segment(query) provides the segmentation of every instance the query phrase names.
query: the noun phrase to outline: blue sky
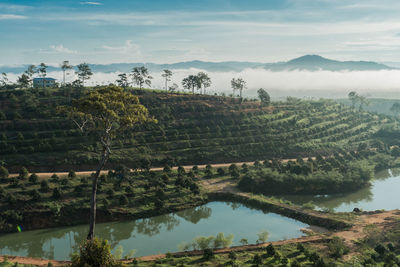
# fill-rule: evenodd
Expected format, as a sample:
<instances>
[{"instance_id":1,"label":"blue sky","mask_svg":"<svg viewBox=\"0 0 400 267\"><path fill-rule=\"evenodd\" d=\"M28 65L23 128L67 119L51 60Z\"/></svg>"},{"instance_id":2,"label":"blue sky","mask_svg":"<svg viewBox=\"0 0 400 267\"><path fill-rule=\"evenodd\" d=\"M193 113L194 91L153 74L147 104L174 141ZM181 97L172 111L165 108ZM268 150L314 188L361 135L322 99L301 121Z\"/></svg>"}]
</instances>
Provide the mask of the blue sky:
<instances>
[{"instance_id":1,"label":"blue sky","mask_svg":"<svg viewBox=\"0 0 400 267\"><path fill-rule=\"evenodd\" d=\"M271 62L286 60L306 54L318 54L331 58L342 60L400 61L400 0L365 0L361 1L347 0L191 0L102 0L84 1L48 0L14 1L0 0L0 64L7 65L45 62L51 64L57 64L64 60L69 60L74 64L82 62L99 63L142 62L168 63L192 60L223 61L233 60L242 61Z\"/></svg>"}]
</instances>

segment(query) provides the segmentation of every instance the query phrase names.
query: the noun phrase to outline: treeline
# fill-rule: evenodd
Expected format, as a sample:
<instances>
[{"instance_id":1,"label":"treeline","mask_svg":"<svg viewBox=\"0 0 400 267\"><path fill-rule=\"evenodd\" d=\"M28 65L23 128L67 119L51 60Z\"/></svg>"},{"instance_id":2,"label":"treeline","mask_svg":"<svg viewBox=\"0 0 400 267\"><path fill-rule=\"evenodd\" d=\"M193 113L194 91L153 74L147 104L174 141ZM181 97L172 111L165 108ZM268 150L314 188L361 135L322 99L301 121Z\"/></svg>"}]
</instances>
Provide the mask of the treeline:
<instances>
[{"instance_id":1,"label":"treeline","mask_svg":"<svg viewBox=\"0 0 400 267\"><path fill-rule=\"evenodd\" d=\"M242 170L239 186L241 190L254 193L271 194L330 194L339 193L356 190L366 185L374 176L374 165L369 161L365 159L359 159L350 154L343 156L339 155L325 159L320 156L315 160L309 158L306 162L299 158L296 162L292 161L285 163L276 160L266 161L262 164L256 163L254 168L249 168Z\"/></svg>"}]
</instances>

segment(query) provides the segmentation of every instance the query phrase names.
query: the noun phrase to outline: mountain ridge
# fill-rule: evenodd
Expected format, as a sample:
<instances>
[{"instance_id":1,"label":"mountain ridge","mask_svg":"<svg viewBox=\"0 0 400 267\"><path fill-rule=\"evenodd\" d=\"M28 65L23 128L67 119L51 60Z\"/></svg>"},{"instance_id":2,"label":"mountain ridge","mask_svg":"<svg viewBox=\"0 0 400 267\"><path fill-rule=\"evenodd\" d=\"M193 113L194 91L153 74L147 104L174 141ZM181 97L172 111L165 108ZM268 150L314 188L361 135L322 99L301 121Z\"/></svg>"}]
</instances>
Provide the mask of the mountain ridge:
<instances>
[{"instance_id":1,"label":"mountain ridge","mask_svg":"<svg viewBox=\"0 0 400 267\"><path fill-rule=\"evenodd\" d=\"M121 63L99 64L89 64L93 72L102 72L106 73L119 72L130 72L133 67L144 66L153 72L158 72L164 69L170 69L174 70L179 69L188 69L192 68L201 69L208 71L216 71L223 72L232 71L237 72L242 71L245 69L252 69L259 68L274 71L293 71L297 70L316 71L320 70L333 71L356 71L379 70L389 70L398 69L384 64L371 61L339 61L330 59L317 55L306 55L284 62L267 63L239 61L234 61L212 62L197 60L179 62L167 64L147 63ZM21 66L0 66L0 72L11 73L22 73L27 69L28 65L23 65ZM48 66L48 72L55 71L60 71L60 67Z\"/></svg>"}]
</instances>

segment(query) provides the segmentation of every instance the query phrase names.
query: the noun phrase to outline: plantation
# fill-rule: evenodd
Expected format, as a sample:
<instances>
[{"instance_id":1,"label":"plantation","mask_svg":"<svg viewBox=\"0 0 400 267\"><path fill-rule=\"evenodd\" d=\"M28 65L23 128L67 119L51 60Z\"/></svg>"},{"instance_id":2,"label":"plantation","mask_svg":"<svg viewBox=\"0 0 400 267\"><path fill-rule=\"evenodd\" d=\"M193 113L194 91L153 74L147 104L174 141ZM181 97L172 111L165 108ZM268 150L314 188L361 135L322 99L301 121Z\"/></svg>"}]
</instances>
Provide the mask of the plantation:
<instances>
[{"instance_id":1,"label":"plantation","mask_svg":"<svg viewBox=\"0 0 400 267\"><path fill-rule=\"evenodd\" d=\"M89 177L83 177L75 176L73 171L66 177L60 177L53 175L50 180L44 179L38 180L33 173L29 178L21 175L17 177L1 179L0 188L0 232L17 232L17 225L23 225L24 230L57 226L74 225L87 222L88 211L90 206L90 190ZM200 175L205 175L201 172L171 171L167 169L162 172L139 172L132 173L122 166L106 175L101 175L98 190L98 215L100 220L106 221L141 218L183 209L203 204L205 200L200 191L199 187L193 180ZM46 221L41 218L47 216Z\"/></svg>"},{"instance_id":2,"label":"plantation","mask_svg":"<svg viewBox=\"0 0 400 267\"><path fill-rule=\"evenodd\" d=\"M222 162L250 161L271 158L295 158L355 151L366 146L371 149L388 150L388 146L378 140L381 128L395 127L396 123L394 118L356 110L328 100L306 101L290 98L285 102L274 102L269 106L264 106L257 101L219 96L195 96L183 94L168 94L145 90L131 89L132 93L139 96L141 103L147 107L159 123L138 127L124 134L113 146L108 168L123 164L134 169L146 169L152 166L217 163ZM0 127L2 134L0 138L0 158L11 172L18 172L23 165L34 171L66 171L70 169L81 170L93 169L98 161L98 156L95 152L100 145L93 137L81 134L74 124L56 111L59 105L69 105L72 99L80 97L88 88L76 88L68 87L59 89L32 89L0 92ZM399 138L392 139L387 144L395 144Z\"/></svg>"}]
</instances>

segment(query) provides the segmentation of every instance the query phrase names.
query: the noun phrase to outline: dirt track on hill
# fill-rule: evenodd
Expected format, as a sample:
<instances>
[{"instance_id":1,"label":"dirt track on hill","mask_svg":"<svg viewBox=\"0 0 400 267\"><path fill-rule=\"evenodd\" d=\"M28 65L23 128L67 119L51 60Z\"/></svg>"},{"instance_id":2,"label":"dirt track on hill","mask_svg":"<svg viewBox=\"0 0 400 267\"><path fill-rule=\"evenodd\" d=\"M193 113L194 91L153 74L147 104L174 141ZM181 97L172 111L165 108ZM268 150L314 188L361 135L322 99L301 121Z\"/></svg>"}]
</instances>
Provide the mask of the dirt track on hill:
<instances>
[{"instance_id":1,"label":"dirt track on hill","mask_svg":"<svg viewBox=\"0 0 400 267\"><path fill-rule=\"evenodd\" d=\"M224 167L228 167L232 164L240 165L245 164L250 165L254 165L255 160L250 162L240 162L224 163L210 164L211 166L215 168ZM50 178L53 174L57 174L60 177L64 177L68 175L68 172L43 172L39 173L35 173L41 178ZM201 165L188 165L182 166L186 171L191 170L194 166L198 166L198 168L203 169L209 164L203 164ZM86 175L88 176L95 172L93 171L79 171L74 173L76 173L76 175ZM162 171L164 167L156 167L149 169L152 171ZM18 176L18 173L12 173L8 175L10 176L8 177L14 177ZM293 161L297 160L295 159L283 159L282 162ZM102 173L100 174L107 174L109 170L104 170L100 172ZM179 167L174 167L171 169L175 170ZM305 161L309 158L304 158ZM315 159L315 157L312 158Z\"/></svg>"}]
</instances>

